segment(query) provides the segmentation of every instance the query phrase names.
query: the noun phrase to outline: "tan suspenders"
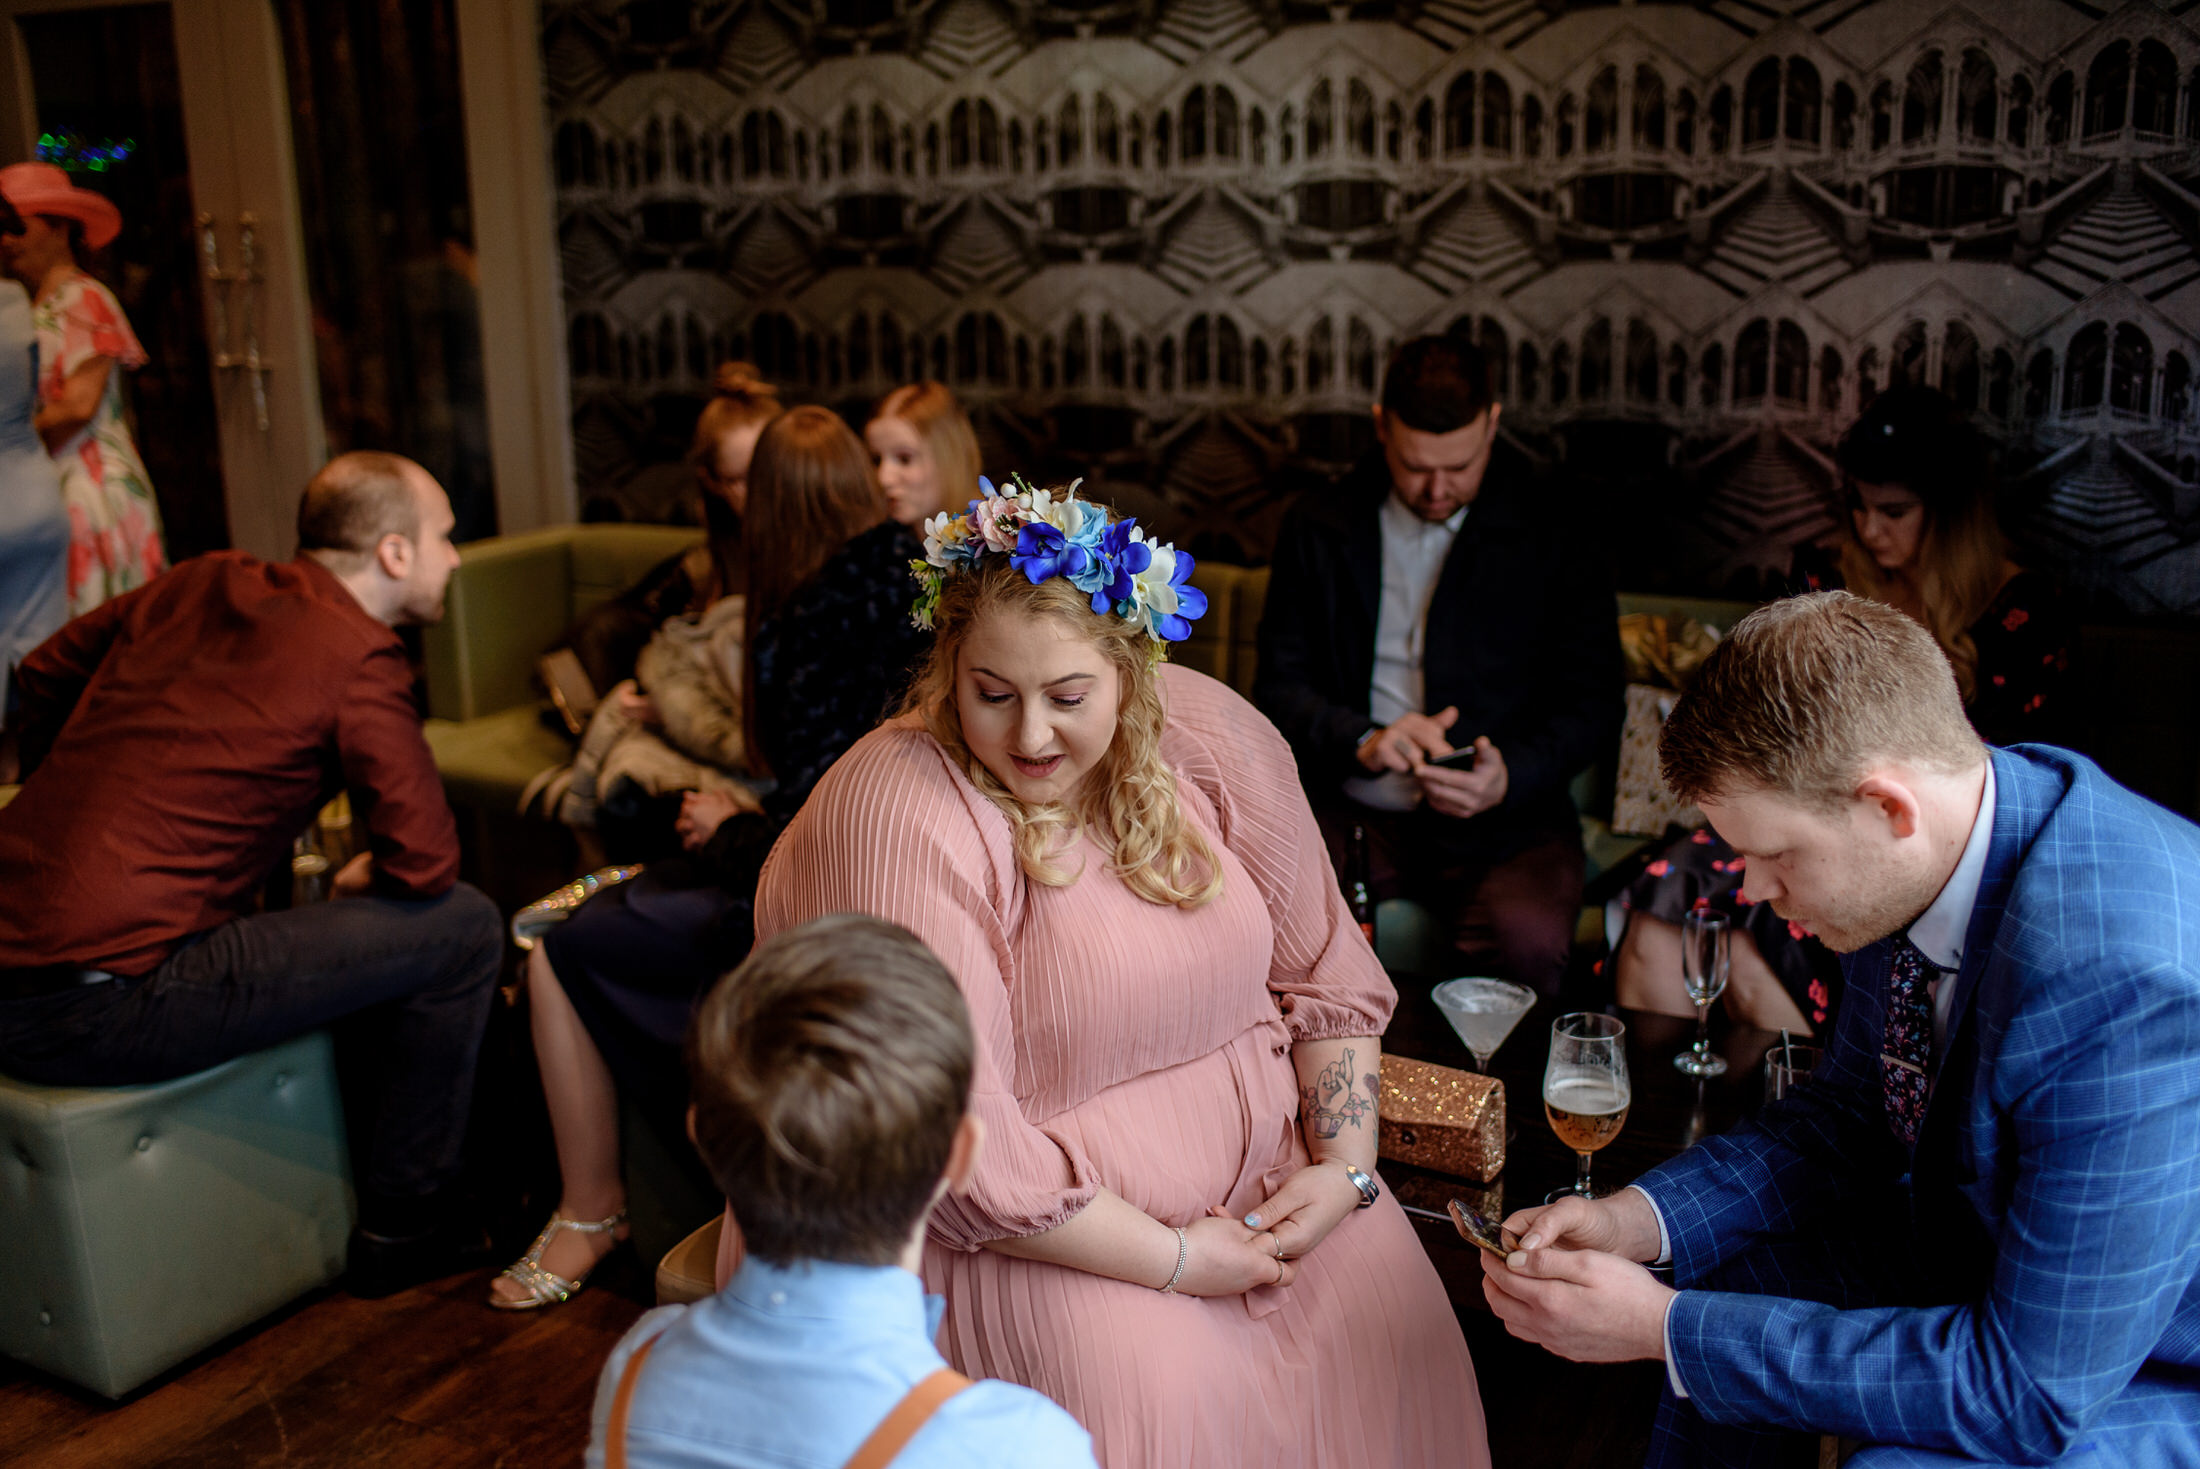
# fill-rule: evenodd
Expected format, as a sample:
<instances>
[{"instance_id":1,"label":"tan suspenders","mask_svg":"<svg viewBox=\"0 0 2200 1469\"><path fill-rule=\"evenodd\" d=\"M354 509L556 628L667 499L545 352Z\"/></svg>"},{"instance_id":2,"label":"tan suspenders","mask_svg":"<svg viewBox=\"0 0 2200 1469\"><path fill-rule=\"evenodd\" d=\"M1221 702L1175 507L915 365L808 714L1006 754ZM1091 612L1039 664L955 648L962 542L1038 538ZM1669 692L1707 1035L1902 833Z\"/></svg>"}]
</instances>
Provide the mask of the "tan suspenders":
<instances>
[{"instance_id":1,"label":"tan suspenders","mask_svg":"<svg viewBox=\"0 0 2200 1469\"><path fill-rule=\"evenodd\" d=\"M944 1366L914 1386L868 1437L846 1464L845 1469L885 1469L941 1406L972 1383L969 1379ZM632 1395L640 1370L659 1338L653 1337L638 1348L628 1360L617 1387L606 1433L606 1469L627 1469L625 1442Z\"/></svg>"}]
</instances>

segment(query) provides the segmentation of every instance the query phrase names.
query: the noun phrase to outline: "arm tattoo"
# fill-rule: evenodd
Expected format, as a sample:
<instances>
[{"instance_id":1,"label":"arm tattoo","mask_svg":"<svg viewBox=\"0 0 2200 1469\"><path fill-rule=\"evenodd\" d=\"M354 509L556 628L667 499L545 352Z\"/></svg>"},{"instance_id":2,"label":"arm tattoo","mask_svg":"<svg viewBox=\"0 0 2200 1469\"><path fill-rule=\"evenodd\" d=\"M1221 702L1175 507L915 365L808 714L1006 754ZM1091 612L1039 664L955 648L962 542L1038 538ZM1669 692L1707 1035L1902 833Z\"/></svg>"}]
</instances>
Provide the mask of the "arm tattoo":
<instances>
[{"instance_id":1,"label":"arm tattoo","mask_svg":"<svg viewBox=\"0 0 2200 1469\"><path fill-rule=\"evenodd\" d=\"M1303 1114L1318 1139L1335 1139L1348 1122L1357 1131L1363 1124L1363 1119L1374 1112L1375 1078L1367 1076L1365 1096L1354 1087L1355 1051L1346 1048L1338 1059L1322 1068L1314 1084L1300 1088Z\"/></svg>"}]
</instances>

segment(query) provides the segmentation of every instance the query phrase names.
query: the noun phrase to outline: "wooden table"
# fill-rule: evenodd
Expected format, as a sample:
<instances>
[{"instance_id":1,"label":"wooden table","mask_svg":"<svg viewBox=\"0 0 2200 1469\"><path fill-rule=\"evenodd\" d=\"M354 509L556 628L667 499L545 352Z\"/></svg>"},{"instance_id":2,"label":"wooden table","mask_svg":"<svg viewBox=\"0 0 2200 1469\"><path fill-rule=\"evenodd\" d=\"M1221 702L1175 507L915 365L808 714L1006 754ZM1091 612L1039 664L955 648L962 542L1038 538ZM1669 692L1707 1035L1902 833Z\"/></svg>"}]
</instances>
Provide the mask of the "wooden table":
<instances>
[{"instance_id":1,"label":"wooden table","mask_svg":"<svg viewBox=\"0 0 2200 1469\"><path fill-rule=\"evenodd\" d=\"M1407 1165L1384 1163L1382 1176L1404 1204L1457 1309L1487 1311L1476 1247L1461 1239L1443 1211L1450 1198L1462 1198L1492 1219L1541 1202L1551 1190L1573 1184L1578 1158L1553 1135L1542 1110L1541 1085L1553 1020L1563 1011L1556 1001L1540 999L1493 1056L1490 1071L1503 1082L1511 1131L1505 1169L1487 1186ZM1727 1075L1698 1081L1674 1069L1673 1058L1694 1042L1694 1021L1625 1010L1632 1102L1622 1135L1596 1155L1592 1176L1600 1189L1621 1187L1705 1137L1727 1130L1762 1104L1762 1056L1779 1040L1776 1033L1712 1023L1713 1048L1729 1062ZM1386 1052L1471 1070L1474 1060L1429 996L1435 981L1425 976L1394 974L1400 1000L1384 1039Z\"/></svg>"}]
</instances>

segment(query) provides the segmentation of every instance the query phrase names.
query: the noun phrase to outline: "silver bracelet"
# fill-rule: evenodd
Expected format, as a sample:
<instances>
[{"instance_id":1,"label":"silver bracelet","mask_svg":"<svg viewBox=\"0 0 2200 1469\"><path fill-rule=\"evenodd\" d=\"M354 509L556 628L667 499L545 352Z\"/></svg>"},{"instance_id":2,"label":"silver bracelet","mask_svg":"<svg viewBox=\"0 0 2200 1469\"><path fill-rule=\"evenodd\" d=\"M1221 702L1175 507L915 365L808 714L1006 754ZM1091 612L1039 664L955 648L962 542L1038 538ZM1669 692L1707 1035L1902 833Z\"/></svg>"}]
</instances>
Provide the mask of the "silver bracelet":
<instances>
[{"instance_id":1,"label":"silver bracelet","mask_svg":"<svg viewBox=\"0 0 2200 1469\"><path fill-rule=\"evenodd\" d=\"M1175 1232L1179 1242L1179 1256L1174 1272L1169 1281L1159 1292L1164 1294L1175 1293L1188 1263L1188 1241L1185 1229L1177 1226Z\"/></svg>"}]
</instances>

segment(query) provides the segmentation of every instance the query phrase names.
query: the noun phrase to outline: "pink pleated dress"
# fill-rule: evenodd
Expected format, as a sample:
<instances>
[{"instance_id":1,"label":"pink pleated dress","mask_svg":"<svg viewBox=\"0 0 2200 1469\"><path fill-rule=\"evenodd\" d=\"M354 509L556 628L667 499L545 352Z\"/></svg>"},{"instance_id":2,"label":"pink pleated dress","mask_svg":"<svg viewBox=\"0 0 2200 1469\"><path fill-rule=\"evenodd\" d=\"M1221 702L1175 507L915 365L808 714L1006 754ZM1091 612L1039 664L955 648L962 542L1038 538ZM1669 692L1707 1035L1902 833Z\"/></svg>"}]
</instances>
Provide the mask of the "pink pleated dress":
<instances>
[{"instance_id":1,"label":"pink pleated dress","mask_svg":"<svg viewBox=\"0 0 2200 1469\"><path fill-rule=\"evenodd\" d=\"M1086 840L1081 879L1065 889L1032 884L1016 865L1008 822L922 729L898 722L865 736L823 779L766 864L756 905L758 938L831 912L862 911L903 924L929 944L961 982L979 1039L973 1106L987 1133L974 1187L940 1206L926 1252L926 1285L948 1301L940 1347L961 1372L1025 1383L1064 1404L1090 1432L1108 1469L1356 1469L1360 1466L1487 1466L1490 1458L1472 1365L1443 1287L1394 1199L1349 1216L1304 1261L1292 1286L1203 1300L982 1249L985 1241L1031 1234L1066 1222L1104 1185L1165 1224L1187 1226L1217 1203L1240 1215L1307 1161L1291 1044L1382 1033L1395 999L1391 985L1343 903L1287 745L1252 705L1205 675L1166 665L1160 672L1169 721L1161 745L1184 807L1223 863L1223 896L1191 912L1144 902L1106 870L1104 853Z\"/></svg>"}]
</instances>

